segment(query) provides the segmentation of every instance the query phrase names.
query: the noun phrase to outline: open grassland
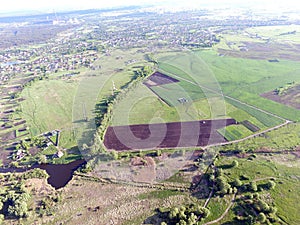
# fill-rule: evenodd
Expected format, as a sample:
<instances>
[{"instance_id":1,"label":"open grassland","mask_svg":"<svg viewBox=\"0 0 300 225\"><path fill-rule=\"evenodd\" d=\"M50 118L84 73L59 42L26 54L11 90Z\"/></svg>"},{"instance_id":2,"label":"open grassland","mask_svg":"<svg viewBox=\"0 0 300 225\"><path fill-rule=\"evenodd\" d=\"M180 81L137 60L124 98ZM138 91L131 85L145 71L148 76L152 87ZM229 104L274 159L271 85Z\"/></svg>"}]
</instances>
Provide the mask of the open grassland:
<instances>
[{"instance_id":1,"label":"open grassland","mask_svg":"<svg viewBox=\"0 0 300 225\"><path fill-rule=\"evenodd\" d=\"M130 225L135 224L142 224L150 215L154 214L154 209L161 207L172 207L175 205L185 202L190 202L194 199L186 193L164 190L158 190L127 185L109 184L104 185L95 181L90 181L78 178L80 179L73 179L62 191L63 203L58 205L54 210L54 215L38 220L48 224L62 223L67 224L89 224L106 225L111 223L116 224L126 224Z\"/></svg>"},{"instance_id":2,"label":"open grassland","mask_svg":"<svg viewBox=\"0 0 300 225\"><path fill-rule=\"evenodd\" d=\"M257 137L242 141L241 142L222 147L222 150L227 151L268 151L266 152L292 150L296 148L300 145L300 123L291 123L293 124L288 124L278 129L268 132L263 135L257 136Z\"/></svg>"},{"instance_id":3,"label":"open grassland","mask_svg":"<svg viewBox=\"0 0 300 225\"><path fill-rule=\"evenodd\" d=\"M88 131L95 132L96 128L95 123L95 106L98 102L103 101L109 97L112 93L114 84L115 92L120 91L131 79L134 74L134 71L146 62L144 58L144 53L138 52L136 48L129 50L115 50L106 55L101 55L95 63L95 70L88 69L80 70L80 74L67 79L60 77L62 73L56 74L50 74L48 80L37 81L24 89L21 95L26 100L22 102L22 111L20 115L27 121L32 135L37 135L43 132L50 131L56 129L62 130L61 141L62 146L68 148L72 147L80 141L82 136L86 135L92 137ZM89 141L84 140L85 143L89 143Z\"/></svg>"},{"instance_id":4,"label":"open grassland","mask_svg":"<svg viewBox=\"0 0 300 225\"><path fill-rule=\"evenodd\" d=\"M67 128L71 127L71 122L70 114L72 113L72 109L73 97L75 93L76 89L76 83L72 82L68 83L64 81L56 80L47 80L34 83L33 85L27 88L23 91L22 95L26 100L22 104L22 111L25 118L32 124L36 126L31 128L33 135L34 135L51 130Z\"/></svg>"},{"instance_id":5,"label":"open grassland","mask_svg":"<svg viewBox=\"0 0 300 225\"><path fill-rule=\"evenodd\" d=\"M238 109L233 106L225 102L222 98L214 97L207 99L205 98L181 104L176 104L176 106L172 107L162 100L147 87L141 83L133 90L128 92L126 97L118 102L114 108L112 124L114 126L125 125L155 123L166 122L176 122L180 121L184 122L189 121L201 120L215 118L213 119L228 118L227 113L233 113ZM220 110L220 113L212 117L211 110L212 104L217 104L221 105L225 104L225 109ZM247 114L249 119L251 116Z\"/></svg>"},{"instance_id":6,"label":"open grassland","mask_svg":"<svg viewBox=\"0 0 300 225\"><path fill-rule=\"evenodd\" d=\"M264 110L278 115L284 118L297 121L299 119L300 112L293 108L271 101L260 96L260 94L273 90L280 86L289 82L300 82L300 66L292 61L281 61L275 64L262 60L256 60L227 57L219 57L215 51L198 51L198 52L184 53L180 56L171 55L168 59L166 56L162 57L163 63L161 69L167 72L167 74L177 79L181 78L190 85L197 86L207 96L222 94L235 98L250 105L252 105ZM189 93L189 87L187 87L185 92Z\"/></svg>"},{"instance_id":7,"label":"open grassland","mask_svg":"<svg viewBox=\"0 0 300 225\"><path fill-rule=\"evenodd\" d=\"M257 38L258 37L252 36L250 38L250 36L243 32L239 31L234 31L236 32L225 32L220 35L220 42L212 47L213 49L217 51L218 49L227 50L236 50L236 51L241 50L239 49L246 46L242 43L245 42L252 42L263 43L264 41Z\"/></svg>"},{"instance_id":8,"label":"open grassland","mask_svg":"<svg viewBox=\"0 0 300 225\"><path fill-rule=\"evenodd\" d=\"M44 81L35 82L30 86L24 89L21 96L26 100L21 103L22 111L22 118L26 119L27 122L30 128L31 133L33 136L38 135L41 133L50 131L55 129L59 129L63 131L62 136L62 141L61 143L67 147L71 147L75 144L74 139L72 135L72 110L73 100L76 90L77 82L69 82L61 80L42 80Z\"/></svg>"},{"instance_id":9,"label":"open grassland","mask_svg":"<svg viewBox=\"0 0 300 225\"><path fill-rule=\"evenodd\" d=\"M242 31L229 32L227 31L223 32L220 36L220 42L212 48L220 53L220 55L225 55L232 56L240 58L259 59L270 60L279 59L284 59L296 61L300 60L298 52L299 52L300 34L299 35L300 25L282 25L280 26L270 26L254 27L248 28Z\"/></svg>"},{"instance_id":10,"label":"open grassland","mask_svg":"<svg viewBox=\"0 0 300 225\"><path fill-rule=\"evenodd\" d=\"M267 38L271 38L271 40L282 41L284 41L294 43L300 43L300 26L298 25L288 25L284 26L269 26L257 27L247 28L246 31L247 32L251 34L256 35L262 36Z\"/></svg>"}]
</instances>

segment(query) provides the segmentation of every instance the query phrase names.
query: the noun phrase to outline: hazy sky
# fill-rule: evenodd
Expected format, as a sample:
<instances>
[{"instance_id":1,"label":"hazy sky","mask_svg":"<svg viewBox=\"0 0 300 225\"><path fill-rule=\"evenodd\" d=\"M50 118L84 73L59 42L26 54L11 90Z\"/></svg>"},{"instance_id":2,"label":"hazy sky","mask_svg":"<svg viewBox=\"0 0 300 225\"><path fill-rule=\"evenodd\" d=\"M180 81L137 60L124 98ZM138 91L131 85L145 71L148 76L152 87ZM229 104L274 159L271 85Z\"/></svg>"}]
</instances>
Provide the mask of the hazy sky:
<instances>
[{"instance_id":1,"label":"hazy sky","mask_svg":"<svg viewBox=\"0 0 300 225\"><path fill-rule=\"evenodd\" d=\"M162 1L156 0L2 0L0 7L0 12L14 11L31 10L49 10L76 9L99 8L103 8L119 6L128 5L138 5L145 4L160 3L164 4L168 3L172 6L180 4L181 5L187 4L190 5L195 5L197 6L206 4L225 5L232 5L245 4L246 0L160 0ZM286 6L295 6L299 8L298 0L250 0L251 4L257 3L261 7L273 8L275 7L280 8Z\"/></svg>"}]
</instances>

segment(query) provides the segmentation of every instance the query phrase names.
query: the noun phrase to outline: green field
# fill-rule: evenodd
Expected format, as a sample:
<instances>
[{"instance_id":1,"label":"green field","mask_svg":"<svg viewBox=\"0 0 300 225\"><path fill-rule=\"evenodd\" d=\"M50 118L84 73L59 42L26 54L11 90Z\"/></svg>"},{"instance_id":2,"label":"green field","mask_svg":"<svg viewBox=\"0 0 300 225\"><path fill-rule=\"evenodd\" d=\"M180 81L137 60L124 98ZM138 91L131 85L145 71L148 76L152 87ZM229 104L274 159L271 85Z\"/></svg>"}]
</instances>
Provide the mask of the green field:
<instances>
[{"instance_id":1,"label":"green field","mask_svg":"<svg viewBox=\"0 0 300 225\"><path fill-rule=\"evenodd\" d=\"M165 122L188 121L205 119L228 118L234 118L239 122L248 121L261 130L276 126L282 123L287 119L294 121L298 121L300 117L300 111L290 107L271 101L260 96L260 94L273 90L283 83L300 81L300 66L291 61L280 61L276 65L264 60L245 59L230 57L221 57L215 52L211 50L203 50L205 51L187 52L175 52L167 54L165 53L158 54L158 70L180 81L179 82L150 87L150 89L142 84L132 91L114 107L113 118L112 125L140 124ZM219 131L229 140L236 140L253 134L254 133L242 125L238 126ZM188 102L182 103L178 100L183 97Z\"/></svg>"},{"instance_id":2,"label":"green field","mask_svg":"<svg viewBox=\"0 0 300 225\"><path fill-rule=\"evenodd\" d=\"M58 80L45 80L34 83L29 87L25 88L21 96L26 99L26 100L21 103L22 115L29 125L31 133L33 136L56 129L62 130L62 136L61 144L65 147L71 147L76 145L76 140L74 140L72 129L72 109L73 99L76 92L77 82L69 82Z\"/></svg>"},{"instance_id":3,"label":"green field","mask_svg":"<svg viewBox=\"0 0 300 225\"><path fill-rule=\"evenodd\" d=\"M252 134L252 132L244 126L240 124L236 125L231 125L224 128L218 130L219 133L227 139L225 140L231 141L241 139L248 136Z\"/></svg>"},{"instance_id":4,"label":"green field","mask_svg":"<svg viewBox=\"0 0 300 225\"><path fill-rule=\"evenodd\" d=\"M112 95L113 83L118 92L129 82L137 69L147 63L144 59L144 53L137 53L135 48L130 50L118 50L112 51L110 55L101 55L95 65L100 67L96 70L89 70L85 69L80 71L80 74L75 76L70 79L63 79L58 76L60 74L50 74L49 79L35 82L30 86L26 87L20 95L26 100L21 103L22 112L19 115L26 120L32 135L37 135L43 132L50 131L56 129L62 130L60 144L66 148L71 148L81 142L89 143L88 139L82 139L83 136L93 137L94 132L96 131L95 119L95 104ZM128 65L125 63L129 60L134 60L134 63ZM84 113L88 120L84 122Z\"/></svg>"},{"instance_id":5,"label":"green field","mask_svg":"<svg viewBox=\"0 0 300 225\"><path fill-rule=\"evenodd\" d=\"M161 69L171 76L177 79L180 78L191 81L194 85L198 85L207 96L211 95L222 94L235 98L245 103L249 104L287 119L298 121L300 117L299 110L283 105L261 97L260 94L274 90L283 84L294 81L299 83L300 79L300 65L291 61L281 61L277 64L273 64L263 60L244 59L229 57L219 57L215 51L199 51L188 54L183 52L182 56L170 56L168 59L165 55L162 59L173 66L168 66L163 65ZM189 86L185 89L189 94ZM177 71L186 71L185 73L179 72Z\"/></svg>"}]
</instances>

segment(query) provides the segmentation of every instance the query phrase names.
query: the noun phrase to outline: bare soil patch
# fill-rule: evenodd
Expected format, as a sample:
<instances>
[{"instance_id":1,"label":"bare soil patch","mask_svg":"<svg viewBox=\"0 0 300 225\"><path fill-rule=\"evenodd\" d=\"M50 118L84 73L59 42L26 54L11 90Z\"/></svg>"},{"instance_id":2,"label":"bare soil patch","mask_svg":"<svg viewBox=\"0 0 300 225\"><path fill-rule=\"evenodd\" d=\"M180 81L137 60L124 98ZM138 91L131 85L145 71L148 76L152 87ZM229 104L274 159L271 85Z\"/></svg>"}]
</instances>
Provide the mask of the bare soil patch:
<instances>
[{"instance_id":1,"label":"bare soil patch","mask_svg":"<svg viewBox=\"0 0 300 225\"><path fill-rule=\"evenodd\" d=\"M159 123L161 124L144 124L125 126L108 127L107 131L104 138L104 145L109 149L114 149L119 151L135 149L171 148L176 147L186 147L205 146L209 144L227 142L217 131L219 129L229 125L236 124L235 119L220 119L218 120L207 120L187 122Z\"/></svg>"},{"instance_id":2,"label":"bare soil patch","mask_svg":"<svg viewBox=\"0 0 300 225\"><path fill-rule=\"evenodd\" d=\"M180 81L176 79L168 76L160 72L156 72L150 76L144 83L147 87L156 86L158 86L171 83L179 82Z\"/></svg>"},{"instance_id":3,"label":"bare soil patch","mask_svg":"<svg viewBox=\"0 0 300 225\"><path fill-rule=\"evenodd\" d=\"M300 85L294 87L289 89L285 94L281 95L276 94L276 92L274 91L269 92L261 94L262 97L266 98L279 103L295 108L300 110Z\"/></svg>"},{"instance_id":4,"label":"bare soil patch","mask_svg":"<svg viewBox=\"0 0 300 225\"><path fill-rule=\"evenodd\" d=\"M300 50L300 45L298 44L273 43L271 42L262 43L250 42L242 42L243 46L243 50L237 51L239 50L235 50L217 49L220 54L232 56L234 57L238 57L254 59L263 59L267 60L280 58L278 59L285 59L289 60L300 61L300 56L298 53ZM272 63L276 63L275 61L273 62L269 62Z\"/></svg>"},{"instance_id":5,"label":"bare soil patch","mask_svg":"<svg viewBox=\"0 0 300 225\"><path fill-rule=\"evenodd\" d=\"M4 134L1 135L2 141L4 142L16 139L16 131L14 130L15 131L8 132Z\"/></svg>"}]
</instances>

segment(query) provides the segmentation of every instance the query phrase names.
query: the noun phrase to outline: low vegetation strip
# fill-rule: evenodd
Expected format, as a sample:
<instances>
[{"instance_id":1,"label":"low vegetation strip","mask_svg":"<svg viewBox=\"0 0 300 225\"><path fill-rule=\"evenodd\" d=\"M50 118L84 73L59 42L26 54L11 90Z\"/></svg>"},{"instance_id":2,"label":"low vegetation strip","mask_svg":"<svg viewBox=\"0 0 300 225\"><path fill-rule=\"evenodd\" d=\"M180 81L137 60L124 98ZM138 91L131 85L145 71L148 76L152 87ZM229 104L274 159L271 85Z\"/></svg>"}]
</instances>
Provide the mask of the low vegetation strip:
<instances>
[{"instance_id":1,"label":"low vegetation strip","mask_svg":"<svg viewBox=\"0 0 300 225\"><path fill-rule=\"evenodd\" d=\"M230 98L226 98L226 102L227 100L228 102L236 107L245 111L254 117L258 120L263 124L268 127L273 127L278 125L283 122L284 122L284 120L274 116L270 114L268 114L264 112L247 105L248 104L243 104Z\"/></svg>"},{"instance_id":2,"label":"low vegetation strip","mask_svg":"<svg viewBox=\"0 0 300 225\"><path fill-rule=\"evenodd\" d=\"M236 124L235 119L219 119L217 120L207 120L187 122L159 123L161 124L143 124L127 126L122 126L108 127L107 131L104 138L104 144L108 149L112 149L120 151L126 150L137 149L165 148L180 147L207 146L205 145L227 142L217 131L217 130L230 125Z\"/></svg>"}]
</instances>

